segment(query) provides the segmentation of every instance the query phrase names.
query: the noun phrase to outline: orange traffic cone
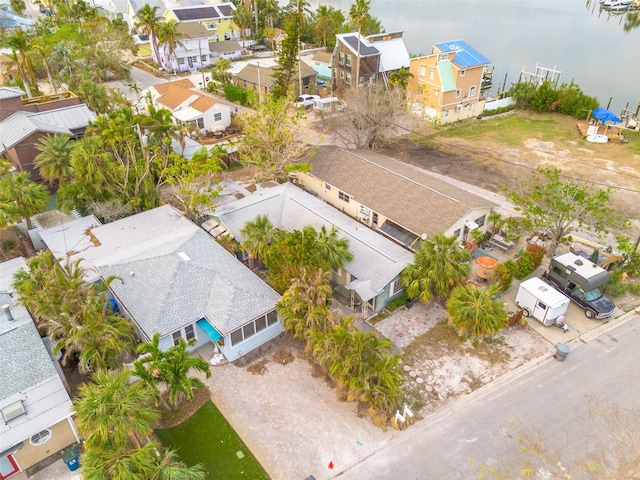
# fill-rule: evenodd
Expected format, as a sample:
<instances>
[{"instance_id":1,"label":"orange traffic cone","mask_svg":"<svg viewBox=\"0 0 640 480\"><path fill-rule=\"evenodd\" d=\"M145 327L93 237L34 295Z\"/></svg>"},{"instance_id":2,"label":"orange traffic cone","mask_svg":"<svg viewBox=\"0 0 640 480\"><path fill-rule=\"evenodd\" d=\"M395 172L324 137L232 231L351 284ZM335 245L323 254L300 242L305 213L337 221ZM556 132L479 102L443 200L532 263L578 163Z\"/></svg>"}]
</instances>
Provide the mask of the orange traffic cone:
<instances>
[{"instance_id":1,"label":"orange traffic cone","mask_svg":"<svg viewBox=\"0 0 640 480\"><path fill-rule=\"evenodd\" d=\"M329 470L330 469L334 469L334 464L331 460L328 465Z\"/></svg>"}]
</instances>

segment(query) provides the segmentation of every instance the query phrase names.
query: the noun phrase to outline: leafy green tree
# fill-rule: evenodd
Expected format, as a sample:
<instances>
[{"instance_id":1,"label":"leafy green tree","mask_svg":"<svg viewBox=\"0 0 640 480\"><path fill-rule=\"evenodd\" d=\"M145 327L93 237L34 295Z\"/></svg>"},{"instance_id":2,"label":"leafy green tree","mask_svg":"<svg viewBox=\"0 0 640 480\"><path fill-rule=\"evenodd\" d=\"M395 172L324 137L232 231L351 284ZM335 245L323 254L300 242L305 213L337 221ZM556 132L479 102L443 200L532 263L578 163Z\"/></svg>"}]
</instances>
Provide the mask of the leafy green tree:
<instances>
[{"instance_id":1,"label":"leafy green tree","mask_svg":"<svg viewBox=\"0 0 640 480\"><path fill-rule=\"evenodd\" d=\"M449 316L449 323L456 328L460 335L467 334L478 337L487 337L493 335L507 326L508 313L503 302L496 298L499 292L497 287L492 285L487 289L479 289L472 285L468 284L454 288L447 303L447 309Z\"/></svg>"},{"instance_id":2,"label":"leafy green tree","mask_svg":"<svg viewBox=\"0 0 640 480\"><path fill-rule=\"evenodd\" d=\"M467 249L460 249L457 236L446 236L440 232L431 238L420 242L420 245L414 256L414 264L408 265L401 273L401 282L409 298L417 298L426 303L436 295L444 299L448 298L453 289L462 285L470 273L469 261L472 253Z\"/></svg>"},{"instance_id":3,"label":"leafy green tree","mask_svg":"<svg viewBox=\"0 0 640 480\"><path fill-rule=\"evenodd\" d=\"M240 247L249 254L250 261L256 260L261 262L265 257L268 249L276 234L277 230L269 220L268 215L258 215L255 220L251 222L247 222L240 232L244 239Z\"/></svg>"},{"instance_id":4,"label":"leafy green tree","mask_svg":"<svg viewBox=\"0 0 640 480\"><path fill-rule=\"evenodd\" d=\"M26 8L26 4L24 0L10 0L10 5L12 10L18 15L23 15L24 11Z\"/></svg>"},{"instance_id":5,"label":"leafy green tree","mask_svg":"<svg viewBox=\"0 0 640 480\"><path fill-rule=\"evenodd\" d=\"M413 78L413 74L403 66L399 70L394 72L390 74L389 79L389 83L394 87L398 88L406 93L408 87L409 79Z\"/></svg>"},{"instance_id":6,"label":"leafy green tree","mask_svg":"<svg viewBox=\"0 0 640 480\"><path fill-rule=\"evenodd\" d=\"M549 258L553 256L561 240L576 229L585 228L602 235L612 229L626 229L630 223L610 205L611 188L597 188L587 183L580 182L570 178L563 177L560 169L550 166L543 166L534 171L528 178L513 185L507 192L507 197L531 224L533 229L549 231L551 238L551 243L548 253Z\"/></svg>"},{"instance_id":7,"label":"leafy green tree","mask_svg":"<svg viewBox=\"0 0 640 480\"><path fill-rule=\"evenodd\" d=\"M596 98L584 94L578 85L572 81L568 84L562 84L558 91L558 106L557 111L571 116L575 118L584 118L586 112L588 112L598 107L599 103Z\"/></svg>"},{"instance_id":8,"label":"leafy green tree","mask_svg":"<svg viewBox=\"0 0 640 480\"><path fill-rule=\"evenodd\" d=\"M282 41L280 50L278 52L278 64L274 69L274 84L271 90L271 95L277 99L279 99L289 95L294 84L298 82L299 64L300 60L299 58L301 31L302 26L304 23L304 12L295 8L285 16L283 28L287 35Z\"/></svg>"},{"instance_id":9,"label":"leafy green tree","mask_svg":"<svg viewBox=\"0 0 640 480\"><path fill-rule=\"evenodd\" d=\"M132 372L124 367L116 370L98 370L92 376L90 381L80 387L79 395L75 402L75 407L77 414L76 423L85 443L86 449L100 451L106 447L118 451L131 446L137 448L145 444L153 429L153 425L159 418L159 413L154 407L154 394L143 382L132 382Z\"/></svg>"},{"instance_id":10,"label":"leafy green tree","mask_svg":"<svg viewBox=\"0 0 640 480\"><path fill-rule=\"evenodd\" d=\"M42 212L45 208L48 201L49 193L44 185L37 184L29 179L29 172L24 171L20 172L11 172L9 162L0 160L0 228L10 224L24 218L29 231L33 228L31 217L35 214Z\"/></svg>"},{"instance_id":11,"label":"leafy green tree","mask_svg":"<svg viewBox=\"0 0 640 480\"><path fill-rule=\"evenodd\" d=\"M529 107L535 96L537 87L534 83L520 81L513 86L507 93L507 95L514 98L518 107L523 108L529 108Z\"/></svg>"},{"instance_id":12,"label":"leafy green tree","mask_svg":"<svg viewBox=\"0 0 640 480\"><path fill-rule=\"evenodd\" d=\"M312 23L314 35L314 43L318 43L327 48L333 48L336 42L335 35L340 32L345 22L345 18L342 11L331 6L323 5L319 5L312 17Z\"/></svg>"},{"instance_id":13,"label":"leafy green tree","mask_svg":"<svg viewBox=\"0 0 640 480\"><path fill-rule=\"evenodd\" d=\"M553 111L557 107L558 95L557 91L549 81L545 81L538 87L534 96L530 104L530 108L539 113Z\"/></svg>"},{"instance_id":14,"label":"leafy green tree","mask_svg":"<svg viewBox=\"0 0 640 480\"><path fill-rule=\"evenodd\" d=\"M268 98L261 105L257 105L254 113L244 113L239 119L244 136L239 146L240 162L254 170L257 182L271 179L283 179L288 171L309 170L309 164L294 164L306 148L303 138L303 126L299 114L293 114L294 108L290 99L283 97L279 99Z\"/></svg>"}]
</instances>

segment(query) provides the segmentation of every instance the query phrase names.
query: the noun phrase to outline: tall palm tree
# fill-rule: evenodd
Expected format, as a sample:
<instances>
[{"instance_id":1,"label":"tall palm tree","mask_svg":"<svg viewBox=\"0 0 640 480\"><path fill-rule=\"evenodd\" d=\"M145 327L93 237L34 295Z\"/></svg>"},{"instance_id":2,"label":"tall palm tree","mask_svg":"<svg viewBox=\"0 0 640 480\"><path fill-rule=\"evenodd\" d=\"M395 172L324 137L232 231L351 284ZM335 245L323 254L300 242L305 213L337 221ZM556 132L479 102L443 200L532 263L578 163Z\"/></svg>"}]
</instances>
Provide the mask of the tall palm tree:
<instances>
[{"instance_id":1,"label":"tall palm tree","mask_svg":"<svg viewBox=\"0 0 640 480\"><path fill-rule=\"evenodd\" d=\"M243 250L247 251L251 260L263 261L270 244L274 238L277 230L270 221L268 215L263 215L258 215L253 222L247 222L240 232L245 240L240 244Z\"/></svg>"},{"instance_id":2,"label":"tall palm tree","mask_svg":"<svg viewBox=\"0 0 640 480\"><path fill-rule=\"evenodd\" d=\"M347 263L353 259L353 254L348 250L349 242L347 238L338 238L338 231L334 225L329 231L324 224L317 233L317 242L318 248L321 254L332 267L341 268ZM308 228L312 227L304 227Z\"/></svg>"},{"instance_id":3,"label":"tall palm tree","mask_svg":"<svg viewBox=\"0 0 640 480\"><path fill-rule=\"evenodd\" d=\"M314 23L314 29L315 35L321 37L323 47L330 46L328 40L333 36L334 36L339 27L344 21L344 17L341 11L337 10L333 7L325 5L320 5L317 9L313 17ZM331 43L335 44L335 39Z\"/></svg>"},{"instance_id":4,"label":"tall palm tree","mask_svg":"<svg viewBox=\"0 0 640 480\"><path fill-rule=\"evenodd\" d=\"M57 89L55 80L54 80L49 59L52 55L53 51L53 44L47 42L41 36L34 41L32 49L35 54L41 61L47 75L47 78L54 94L57 93Z\"/></svg>"},{"instance_id":5,"label":"tall palm tree","mask_svg":"<svg viewBox=\"0 0 640 480\"><path fill-rule=\"evenodd\" d=\"M70 158L73 145L71 138L67 134L56 134L44 136L36 146L36 148L40 153L35 157L34 162L39 171L40 176L52 184L57 180L65 179L70 177L73 171L70 164Z\"/></svg>"},{"instance_id":6,"label":"tall palm tree","mask_svg":"<svg viewBox=\"0 0 640 480\"><path fill-rule=\"evenodd\" d=\"M240 30L243 48L245 48L246 30L250 28L253 20L252 14L249 8L241 3L233 13L233 21Z\"/></svg>"},{"instance_id":7,"label":"tall palm tree","mask_svg":"<svg viewBox=\"0 0 640 480\"><path fill-rule=\"evenodd\" d=\"M177 70L177 64L178 60L175 49L178 46L185 48L184 44L179 39L179 34L177 29L178 23L175 19L171 19L159 24L157 33L158 37L158 44L166 48L167 55L167 59L171 66L173 66L174 72ZM171 60L172 55L174 57L176 64L174 66Z\"/></svg>"},{"instance_id":8,"label":"tall palm tree","mask_svg":"<svg viewBox=\"0 0 640 480\"><path fill-rule=\"evenodd\" d=\"M6 39L5 43L11 50L11 57L15 64L28 97L30 98L33 96L30 86L32 84L37 92L37 87L34 70L29 58L28 52L32 49L32 38L23 30L19 29L15 29L13 33Z\"/></svg>"},{"instance_id":9,"label":"tall palm tree","mask_svg":"<svg viewBox=\"0 0 640 480\"><path fill-rule=\"evenodd\" d=\"M485 337L493 335L507 326L508 313L503 302L495 299L499 292L497 286L493 285L486 289L479 289L472 285L463 285L454 289L447 303L447 310L449 314L449 323L456 328L459 334L468 334L479 337Z\"/></svg>"},{"instance_id":10,"label":"tall palm tree","mask_svg":"<svg viewBox=\"0 0 640 480\"><path fill-rule=\"evenodd\" d=\"M357 52L356 75L356 88L360 83L360 65L361 35L364 23L369 14L371 0L355 0L351 6L349 12L349 16L350 22L358 27L358 41Z\"/></svg>"},{"instance_id":11,"label":"tall palm tree","mask_svg":"<svg viewBox=\"0 0 640 480\"><path fill-rule=\"evenodd\" d=\"M158 15L158 6L151 7L149 4L145 4L142 8L137 11L136 15L138 20L135 24L135 28L141 33L149 36L153 48L155 52L157 64L161 67L161 62L158 47L158 39L157 34L159 26L163 20L162 16Z\"/></svg>"},{"instance_id":12,"label":"tall palm tree","mask_svg":"<svg viewBox=\"0 0 640 480\"><path fill-rule=\"evenodd\" d=\"M86 447L90 449L102 449L109 447L115 450L123 450L130 446L138 448L146 443L147 437L153 430L153 424L159 419L159 413L154 407L154 394L143 382L132 382L132 372L125 368L114 370L99 370L93 374L91 380L80 387L79 396L75 403L78 430L85 440Z\"/></svg>"}]
</instances>

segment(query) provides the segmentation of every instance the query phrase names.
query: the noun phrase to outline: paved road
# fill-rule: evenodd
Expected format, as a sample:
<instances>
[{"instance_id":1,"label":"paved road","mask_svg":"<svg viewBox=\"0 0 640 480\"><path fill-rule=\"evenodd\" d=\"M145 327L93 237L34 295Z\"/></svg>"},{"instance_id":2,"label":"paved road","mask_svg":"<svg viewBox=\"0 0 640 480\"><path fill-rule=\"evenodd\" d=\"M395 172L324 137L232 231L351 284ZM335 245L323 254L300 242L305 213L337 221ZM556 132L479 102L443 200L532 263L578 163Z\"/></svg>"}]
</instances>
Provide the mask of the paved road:
<instances>
[{"instance_id":1,"label":"paved road","mask_svg":"<svg viewBox=\"0 0 640 480\"><path fill-rule=\"evenodd\" d=\"M564 463L568 464L599 439L599 432L592 430L592 423L585 417L588 396L594 396L612 401L626 407L640 407L640 354L637 347L640 343L640 315L636 311L612 328L598 329L599 335L588 334L572 348L565 362L560 362L551 357L538 367L517 378L497 383L455 403L450 407L421 422L368 458L339 475L340 480L383 479L387 480L464 479L476 478L477 471L468 465L468 459L487 465L496 465L519 449L512 419L521 427L539 430L550 449L560 449Z\"/></svg>"}]
</instances>

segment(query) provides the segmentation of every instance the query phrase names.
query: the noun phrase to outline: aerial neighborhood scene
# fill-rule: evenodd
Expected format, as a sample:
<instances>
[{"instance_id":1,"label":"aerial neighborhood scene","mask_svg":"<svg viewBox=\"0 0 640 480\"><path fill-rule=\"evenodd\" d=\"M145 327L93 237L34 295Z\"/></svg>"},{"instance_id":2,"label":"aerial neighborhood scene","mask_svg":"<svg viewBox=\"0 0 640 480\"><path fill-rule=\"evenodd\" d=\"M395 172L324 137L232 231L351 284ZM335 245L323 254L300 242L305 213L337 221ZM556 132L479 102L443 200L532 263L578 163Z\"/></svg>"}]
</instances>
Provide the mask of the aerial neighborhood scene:
<instances>
[{"instance_id":1,"label":"aerial neighborhood scene","mask_svg":"<svg viewBox=\"0 0 640 480\"><path fill-rule=\"evenodd\" d=\"M640 6L637 0L498 1L268 0L1 0L0 15L0 480L317 480L525 478L640 479L640 91L638 85Z\"/></svg>"}]
</instances>

